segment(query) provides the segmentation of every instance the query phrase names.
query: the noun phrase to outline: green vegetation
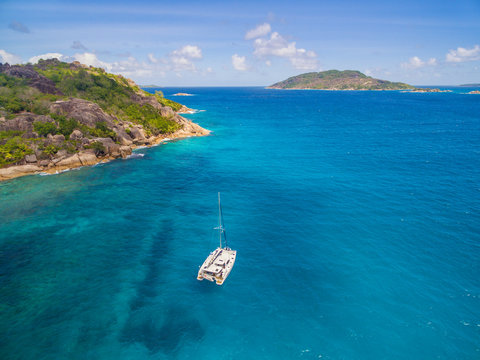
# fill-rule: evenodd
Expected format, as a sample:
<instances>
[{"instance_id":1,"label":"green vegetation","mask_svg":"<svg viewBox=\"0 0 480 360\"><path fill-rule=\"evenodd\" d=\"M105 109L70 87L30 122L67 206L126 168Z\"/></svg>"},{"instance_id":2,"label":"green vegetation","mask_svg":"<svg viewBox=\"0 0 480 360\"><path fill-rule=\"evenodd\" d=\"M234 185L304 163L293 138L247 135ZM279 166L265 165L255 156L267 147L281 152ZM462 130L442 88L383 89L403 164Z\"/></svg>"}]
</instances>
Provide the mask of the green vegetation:
<instances>
[{"instance_id":1,"label":"green vegetation","mask_svg":"<svg viewBox=\"0 0 480 360\"><path fill-rule=\"evenodd\" d=\"M114 140L116 140L116 135L114 131L110 130L105 122L97 122L95 128L91 128L83 129L85 133L86 132L87 132L93 136L98 137L105 138L109 137L113 139Z\"/></svg>"},{"instance_id":2,"label":"green vegetation","mask_svg":"<svg viewBox=\"0 0 480 360\"><path fill-rule=\"evenodd\" d=\"M288 79L270 86L269 88L282 89L314 89L337 90L388 90L415 89L410 85L398 82L392 82L384 80L375 79L358 71L347 70L343 71L333 70L307 73L292 77Z\"/></svg>"},{"instance_id":3,"label":"green vegetation","mask_svg":"<svg viewBox=\"0 0 480 360\"><path fill-rule=\"evenodd\" d=\"M106 73L103 69L91 67L72 66L68 63L51 60L47 61L41 60L33 67L35 71L53 81L55 85L65 96L46 94L28 85L27 79L19 78L0 73L0 115L10 118L21 112L26 111L41 115L48 115L50 102L67 97L75 97L95 102L106 112L122 120L141 124L153 134L166 133L179 129L178 124L171 119L163 117L158 110L149 104L141 105L139 98L147 96L154 96L157 101L165 106L170 106L174 111L178 111L182 105L174 101L164 98L162 93L157 91L155 95L150 94L133 85L123 76ZM61 119L55 118L60 128L58 132L68 137L78 125L68 119ZM105 133L105 129L96 132L92 132L98 134ZM109 133L109 137L115 138ZM43 134L44 129L40 130Z\"/></svg>"},{"instance_id":4,"label":"green vegetation","mask_svg":"<svg viewBox=\"0 0 480 360\"><path fill-rule=\"evenodd\" d=\"M52 144L50 144L43 149L43 153L51 157L57 153L60 148Z\"/></svg>"},{"instance_id":5,"label":"green vegetation","mask_svg":"<svg viewBox=\"0 0 480 360\"><path fill-rule=\"evenodd\" d=\"M68 118L62 115L50 114L50 116L58 123L58 127L54 122L46 122L36 121L33 123L34 131L40 136L46 137L49 134L53 135L58 134L62 134L68 140L72 132L77 129L81 131L83 134L90 135L94 137L98 137L105 138L109 137L116 141L116 135L114 131L108 128L107 124L104 122L97 122L95 128L86 126L81 124L73 118Z\"/></svg>"},{"instance_id":6,"label":"green vegetation","mask_svg":"<svg viewBox=\"0 0 480 360\"><path fill-rule=\"evenodd\" d=\"M113 130L111 120L98 122L104 116L91 105L92 112L78 117L76 112L82 109L82 102L74 100L66 104L58 104L53 107L52 103L59 100L68 101L72 98L83 99L95 103L106 113L112 116L114 122L118 120L127 133L134 137L128 123L141 124L147 136L174 132L182 127L175 120L174 115L165 116L161 105L170 107L175 111L181 110L182 105L164 97L161 91L151 94L142 90L131 81L119 75L110 74L99 68L87 67L78 63L69 63L61 62L56 59L41 60L35 65L2 65L0 75L0 118L5 118L7 122L0 121L0 129L16 129L7 131L0 131L0 167L24 162L26 155L35 153L38 160L52 159L61 148L71 154L90 147L99 156L107 155L108 151L101 141L96 141L87 146L81 141L70 139L72 132L79 129L85 138L110 138L119 144L125 140ZM96 115L94 128L84 124L93 124L91 117ZM52 140L49 135L63 135L65 140L58 136ZM62 114L52 113L60 106Z\"/></svg>"},{"instance_id":7,"label":"green vegetation","mask_svg":"<svg viewBox=\"0 0 480 360\"><path fill-rule=\"evenodd\" d=\"M25 156L34 152L28 145L27 140L22 138L19 136L15 136L5 141L3 144L0 141L0 166L14 164L24 159Z\"/></svg>"},{"instance_id":8,"label":"green vegetation","mask_svg":"<svg viewBox=\"0 0 480 360\"><path fill-rule=\"evenodd\" d=\"M163 104L162 105L171 107L174 111L179 111L182 107L183 105L172 100L164 98L164 96L162 92L158 90L156 91L155 92L155 97L159 103Z\"/></svg>"},{"instance_id":9,"label":"green vegetation","mask_svg":"<svg viewBox=\"0 0 480 360\"><path fill-rule=\"evenodd\" d=\"M46 136L49 134L55 135L57 132L57 127L54 123L48 122L35 121L33 124L34 131L38 133L38 135L42 136Z\"/></svg>"},{"instance_id":10,"label":"green vegetation","mask_svg":"<svg viewBox=\"0 0 480 360\"><path fill-rule=\"evenodd\" d=\"M17 113L24 111L26 111L41 115L48 114L50 101L56 101L59 96L43 93L38 90L27 85L27 80L6 75L7 74L0 73L0 115L7 116L7 118L11 118Z\"/></svg>"},{"instance_id":11,"label":"green vegetation","mask_svg":"<svg viewBox=\"0 0 480 360\"><path fill-rule=\"evenodd\" d=\"M160 133L170 133L175 131L181 128L179 124L160 115L160 113L153 106L149 104L143 105L135 104L131 104L125 109L125 113L131 118L135 118L139 123L143 125L145 129L156 135Z\"/></svg>"},{"instance_id":12,"label":"green vegetation","mask_svg":"<svg viewBox=\"0 0 480 360\"><path fill-rule=\"evenodd\" d=\"M106 154L106 149L104 145L100 142L96 141L91 144L86 146L85 148L89 149L93 149L95 153L95 155L100 156L101 156Z\"/></svg>"},{"instance_id":13,"label":"green vegetation","mask_svg":"<svg viewBox=\"0 0 480 360\"><path fill-rule=\"evenodd\" d=\"M81 125L79 122L72 118L68 118L64 115L50 114L50 118L51 116L58 124L58 128L56 132L57 134L61 134L64 135L66 139L68 139L72 132L76 129L83 129L84 125Z\"/></svg>"},{"instance_id":14,"label":"green vegetation","mask_svg":"<svg viewBox=\"0 0 480 360\"><path fill-rule=\"evenodd\" d=\"M16 136L21 136L23 133L23 131L10 130L8 131L0 131L0 142L3 140L9 139Z\"/></svg>"},{"instance_id":15,"label":"green vegetation","mask_svg":"<svg viewBox=\"0 0 480 360\"><path fill-rule=\"evenodd\" d=\"M85 99L96 103L106 112L117 117L122 120L142 124L154 134L167 133L179 129L178 124L171 119L163 117L158 110L149 104L139 105L139 93L143 96L153 96L137 87L130 85L127 79L119 75L109 74L99 68L71 68L68 63L57 62L61 65L55 65L50 62L40 61L35 67L36 71L55 82L56 87L67 96ZM161 93L153 95L163 106L170 106L174 111L178 111L182 105L166 98Z\"/></svg>"}]
</instances>

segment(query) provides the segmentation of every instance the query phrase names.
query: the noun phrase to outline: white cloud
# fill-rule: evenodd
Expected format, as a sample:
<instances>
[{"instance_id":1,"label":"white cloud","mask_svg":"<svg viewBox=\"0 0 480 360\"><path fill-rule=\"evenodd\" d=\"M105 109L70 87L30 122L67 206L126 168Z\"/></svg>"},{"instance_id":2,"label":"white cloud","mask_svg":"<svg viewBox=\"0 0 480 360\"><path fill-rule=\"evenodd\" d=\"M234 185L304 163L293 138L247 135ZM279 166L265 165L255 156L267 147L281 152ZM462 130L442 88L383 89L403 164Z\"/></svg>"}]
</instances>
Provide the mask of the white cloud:
<instances>
[{"instance_id":1,"label":"white cloud","mask_svg":"<svg viewBox=\"0 0 480 360\"><path fill-rule=\"evenodd\" d=\"M196 71L196 67L192 60L197 60L202 58L202 53L201 49L197 46L191 45L187 45L179 49L175 50L169 54L170 61L172 70L177 72L183 70L192 71Z\"/></svg>"},{"instance_id":2,"label":"white cloud","mask_svg":"<svg viewBox=\"0 0 480 360\"><path fill-rule=\"evenodd\" d=\"M419 57L415 56L413 57L411 57L407 63L404 63L403 62L402 67L407 68L418 68L424 66L424 63Z\"/></svg>"},{"instance_id":3,"label":"white cloud","mask_svg":"<svg viewBox=\"0 0 480 360\"><path fill-rule=\"evenodd\" d=\"M121 74L127 77L143 77L151 75L153 73L153 69L151 65L144 62L140 62L134 57L131 56L126 59L118 62L114 62L110 64L111 68L111 72Z\"/></svg>"},{"instance_id":4,"label":"white cloud","mask_svg":"<svg viewBox=\"0 0 480 360\"><path fill-rule=\"evenodd\" d=\"M202 57L202 53L201 49L197 46L191 45L187 45L178 50L176 50L172 53L176 54L190 58L195 59L201 59Z\"/></svg>"},{"instance_id":5,"label":"white cloud","mask_svg":"<svg viewBox=\"0 0 480 360\"><path fill-rule=\"evenodd\" d=\"M96 54L88 52L80 53L75 54L70 60L76 60L83 64L103 68L109 72L121 74L127 77L136 78L146 78L154 74L164 77L168 71L175 71L178 77L182 75L178 72L185 71L197 71L194 61L202 58L202 51L198 46L187 45L179 49L172 51L167 57L159 58L155 57L155 55L151 53L147 55L148 60L143 61L139 61L131 55L121 61L107 62L100 60ZM208 68L206 72L212 72L212 68Z\"/></svg>"},{"instance_id":6,"label":"white cloud","mask_svg":"<svg viewBox=\"0 0 480 360\"><path fill-rule=\"evenodd\" d=\"M41 59L45 60L57 58L59 60L65 59L65 57L63 54L59 53L47 53L45 54L39 55L31 57L28 61L30 63L34 64L38 62Z\"/></svg>"},{"instance_id":7,"label":"white cloud","mask_svg":"<svg viewBox=\"0 0 480 360\"><path fill-rule=\"evenodd\" d=\"M259 25L255 28L248 31L245 36L245 39L248 40L265 36L271 32L271 27L269 23L265 23L260 25Z\"/></svg>"},{"instance_id":8,"label":"white cloud","mask_svg":"<svg viewBox=\"0 0 480 360\"><path fill-rule=\"evenodd\" d=\"M142 77L147 76L152 74L152 68L148 64L144 63L140 63L137 59L132 56L127 57L125 60L112 62L112 63L101 61L95 54L86 52L84 53L79 53L75 54L73 58L83 64L91 66L103 68L108 72L116 73L121 74L127 77Z\"/></svg>"},{"instance_id":9,"label":"white cloud","mask_svg":"<svg viewBox=\"0 0 480 360\"><path fill-rule=\"evenodd\" d=\"M99 60L95 54L86 52L84 53L77 53L72 57L77 61L78 61L83 64L91 66L103 68L109 72L113 71L112 70L112 64Z\"/></svg>"},{"instance_id":10,"label":"white cloud","mask_svg":"<svg viewBox=\"0 0 480 360\"><path fill-rule=\"evenodd\" d=\"M9 53L2 49L0 49L0 62L3 63L16 64L21 63L21 59L19 56Z\"/></svg>"},{"instance_id":11,"label":"white cloud","mask_svg":"<svg viewBox=\"0 0 480 360\"><path fill-rule=\"evenodd\" d=\"M265 63L267 66L271 66L272 64L273 63L269 60L266 60Z\"/></svg>"},{"instance_id":12,"label":"white cloud","mask_svg":"<svg viewBox=\"0 0 480 360\"><path fill-rule=\"evenodd\" d=\"M247 71L246 58L245 56L239 56L238 54L234 54L233 56L232 54L232 66L233 66L235 70L242 71Z\"/></svg>"},{"instance_id":13,"label":"white cloud","mask_svg":"<svg viewBox=\"0 0 480 360\"><path fill-rule=\"evenodd\" d=\"M289 42L285 39L277 32L273 32L269 38L259 38L255 40L253 44L254 48L254 55L260 58L264 58L272 56L287 58L296 69L307 70L313 70L318 68L317 57L316 53L313 51L308 51L302 48L297 48L295 42Z\"/></svg>"},{"instance_id":14,"label":"white cloud","mask_svg":"<svg viewBox=\"0 0 480 360\"><path fill-rule=\"evenodd\" d=\"M416 69L427 66L433 66L437 65L437 61L435 58L431 58L427 61L422 61L419 57L415 56L409 59L409 61L401 64L401 67L405 69Z\"/></svg>"},{"instance_id":15,"label":"white cloud","mask_svg":"<svg viewBox=\"0 0 480 360\"><path fill-rule=\"evenodd\" d=\"M150 53L149 55L148 53L148 58L150 61L150 62L154 63L158 63L158 59L156 59L154 55Z\"/></svg>"},{"instance_id":16,"label":"white cloud","mask_svg":"<svg viewBox=\"0 0 480 360\"><path fill-rule=\"evenodd\" d=\"M480 60L480 47L479 45L475 45L472 49L468 49L460 47L459 47L455 50L450 50L446 55L446 61L449 62L462 62Z\"/></svg>"}]
</instances>

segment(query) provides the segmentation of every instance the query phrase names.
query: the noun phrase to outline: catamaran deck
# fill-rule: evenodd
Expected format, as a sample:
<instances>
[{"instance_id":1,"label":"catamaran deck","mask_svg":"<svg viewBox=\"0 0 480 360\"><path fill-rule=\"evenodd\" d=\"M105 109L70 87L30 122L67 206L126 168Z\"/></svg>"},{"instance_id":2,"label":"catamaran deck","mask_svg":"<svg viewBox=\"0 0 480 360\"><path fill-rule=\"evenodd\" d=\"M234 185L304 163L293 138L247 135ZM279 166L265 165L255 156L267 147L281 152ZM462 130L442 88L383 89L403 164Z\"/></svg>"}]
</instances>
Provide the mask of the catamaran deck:
<instances>
[{"instance_id":1,"label":"catamaran deck","mask_svg":"<svg viewBox=\"0 0 480 360\"><path fill-rule=\"evenodd\" d=\"M210 254L200 268L198 274L197 279L200 280L206 279L210 281L215 281L218 285L222 285L225 280L233 267L236 257L236 250L232 250L227 248L218 248Z\"/></svg>"}]
</instances>

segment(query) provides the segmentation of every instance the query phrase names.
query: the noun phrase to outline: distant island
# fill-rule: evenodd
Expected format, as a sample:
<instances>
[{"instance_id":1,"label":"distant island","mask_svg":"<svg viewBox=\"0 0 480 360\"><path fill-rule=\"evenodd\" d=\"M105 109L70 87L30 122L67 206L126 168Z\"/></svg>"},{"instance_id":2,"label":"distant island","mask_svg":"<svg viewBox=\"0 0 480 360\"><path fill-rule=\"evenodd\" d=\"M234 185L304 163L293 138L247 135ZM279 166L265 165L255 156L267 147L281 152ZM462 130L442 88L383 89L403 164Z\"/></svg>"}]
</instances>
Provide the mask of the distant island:
<instances>
[{"instance_id":1,"label":"distant island","mask_svg":"<svg viewBox=\"0 0 480 360\"><path fill-rule=\"evenodd\" d=\"M185 93L180 93L182 92L171 95L173 96L194 96L193 94Z\"/></svg>"},{"instance_id":2,"label":"distant island","mask_svg":"<svg viewBox=\"0 0 480 360\"><path fill-rule=\"evenodd\" d=\"M413 89L406 92L419 93L428 93L426 92L432 93L430 92L437 93L452 92L452 90L443 90L436 88L417 88Z\"/></svg>"},{"instance_id":3,"label":"distant island","mask_svg":"<svg viewBox=\"0 0 480 360\"><path fill-rule=\"evenodd\" d=\"M131 80L119 75L107 73L104 69L87 66L75 61L71 63L61 62L56 59L41 60L36 64L18 65L0 64L0 172L0 181L20 176L43 172L52 173L113 159L127 157L135 147L158 144L165 139L207 135L209 131L186 119L178 114L192 112L183 105L163 97L161 92L151 94L143 90Z\"/></svg>"},{"instance_id":4,"label":"distant island","mask_svg":"<svg viewBox=\"0 0 480 360\"><path fill-rule=\"evenodd\" d=\"M400 82L392 82L373 78L358 71L350 70L341 71L337 70L329 70L327 71L306 73L292 77L267 87L269 89L310 89L333 90L412 90L416 87Z\"/></svg>"},{"instance_id":5,"label":"distant island","mask_svg":"<svg viewBox=\"0 0 480 360\"><path fill-rule=\"evenodd\" d=\"M460 87L480 87L480 83L474 83L470 84L464 84L458 86Z\"/></svg>"}]
</instances>

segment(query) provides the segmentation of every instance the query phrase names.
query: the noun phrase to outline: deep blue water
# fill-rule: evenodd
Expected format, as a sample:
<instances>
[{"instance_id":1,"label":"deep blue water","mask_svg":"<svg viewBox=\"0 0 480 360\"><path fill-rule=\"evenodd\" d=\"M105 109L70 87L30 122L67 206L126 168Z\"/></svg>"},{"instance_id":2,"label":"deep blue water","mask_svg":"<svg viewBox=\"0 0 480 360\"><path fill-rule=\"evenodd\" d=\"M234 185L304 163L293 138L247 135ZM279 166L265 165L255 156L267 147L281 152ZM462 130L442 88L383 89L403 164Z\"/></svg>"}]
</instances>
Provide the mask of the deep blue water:
<instances>
[{"instance_id":1,"label":"deep blue water","mask_svg":"<svg viewBox=\"0 0 480 360\"><path fill-rule=\"evenodd\" d=\"M421 94L386 92L275 91L258 88L162 89L166 96L183 90L196 96L172 98L202 111L188 117L214 132L209 137L187 139L137 151L144 156L50 176L31 176L0 183L0 359L447 359L480 359L480 96L457 93ZM238 251L236 265L223 287L195 280L198 267L217 244L212 228L217 224L217 191L222 192L224 219L231 247Z\"/></svg>"}]
</instances>

